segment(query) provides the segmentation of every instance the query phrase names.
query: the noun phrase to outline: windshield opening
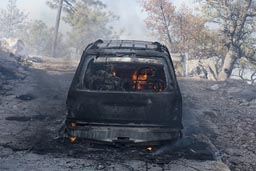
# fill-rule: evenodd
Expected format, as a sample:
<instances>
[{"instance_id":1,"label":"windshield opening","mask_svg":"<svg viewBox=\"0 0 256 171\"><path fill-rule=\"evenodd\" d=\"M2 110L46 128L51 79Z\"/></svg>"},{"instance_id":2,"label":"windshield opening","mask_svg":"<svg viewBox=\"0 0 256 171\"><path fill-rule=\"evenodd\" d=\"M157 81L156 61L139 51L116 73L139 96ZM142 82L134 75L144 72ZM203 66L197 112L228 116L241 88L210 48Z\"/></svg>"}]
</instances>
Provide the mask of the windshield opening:
<instances>
[{"instance_id":1,"label":"windshield opening","mask_svg":"<svg viewBox=\"0 0 256 171\"><path fill-rule=\"evenodd\" d=\"M160 92L164 91L167 85L166 80L166 75L162 61L154 59L138 58L132 59L134 58L121 57L123 58L111 57L99 57L98 59L94 58L90 60L85 71L83 80L83 84L85 88L90 90L113 91L125 91Z\"/></svg>"}]
</instances>

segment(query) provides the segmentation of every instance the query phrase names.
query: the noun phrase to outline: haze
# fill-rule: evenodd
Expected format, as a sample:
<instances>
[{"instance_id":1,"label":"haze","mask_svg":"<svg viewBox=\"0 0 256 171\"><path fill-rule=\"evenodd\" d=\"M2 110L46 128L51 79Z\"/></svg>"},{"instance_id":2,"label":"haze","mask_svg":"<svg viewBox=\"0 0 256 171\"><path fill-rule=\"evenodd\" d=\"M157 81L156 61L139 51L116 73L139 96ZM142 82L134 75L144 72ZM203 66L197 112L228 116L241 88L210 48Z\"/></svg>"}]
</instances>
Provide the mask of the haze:
<instances>
[{"instance_id":1,"label":"haze","mask_svg":"<svg viewBox=\"0 0 256 171\"><path fill-rule=\"evenodd\" d=\"M127 1L123 0L101 0L106 4L108 9L118 16L120 17L119 21L114 23L114 29L118 31L122 29L125 31L120 37L120 39L137 39L152 40L154 39L146 28L144 21L146 14L142 10L141 6L137 0L131 0ZM46 0L17 0L17 7L22 10L25 10L28 14L30 19L35 19L44 21L48 26L53 27L55 23L55 18L57 10L53 10L49 8L46 4ZM179 7L183 4L190 6L192 5L192 0L172 0L175 6ZM69 28L64 22L61 22L60 32L65 33ZM0 0L0 9L6 8L8 0Z\"/></svg>"}]
</instances>

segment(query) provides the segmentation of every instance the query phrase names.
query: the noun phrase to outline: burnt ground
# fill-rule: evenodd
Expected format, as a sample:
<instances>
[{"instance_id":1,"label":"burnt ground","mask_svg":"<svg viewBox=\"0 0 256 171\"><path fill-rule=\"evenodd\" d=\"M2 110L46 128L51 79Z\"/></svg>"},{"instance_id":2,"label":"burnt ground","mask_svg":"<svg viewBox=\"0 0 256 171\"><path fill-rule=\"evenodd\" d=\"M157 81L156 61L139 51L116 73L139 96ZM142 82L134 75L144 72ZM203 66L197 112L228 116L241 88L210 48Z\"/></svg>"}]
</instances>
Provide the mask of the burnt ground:
<instances>
[{"instance_id":1,"label":"burnt ground","mask_svg":"<svg viewBox=\"0 0 256 171\"><path fill-rule=\"evenodd\" d=\"M218 155L222 157L222 161L228 165L232 171L251 171L256 170L256 140L255 136L256 122L256 87L250 86L241 81L233 80L228 80L224 82L212 82L203 80L183 79L179 81L182 88L185 110L185 124L188 129L188 134L192 129L192 133L196 133L193 130L193 124L189 127L190 120L186 118L190 112L195 114L198 125L196 132L197 135L207 137L210 141L218 150Z\"/></svg>"},{"instance_id":2,"label":"burnt ground","mask_svg":"<svg viewBox=\"0 0 256 171\"><path fill-rule=\"evenodd\" d=\"M252 95L256 87L251 87L243 83L235 81L222 82L218 83L200 80L190 79L179 79L180 86L182 91L184 103L184 138L173 145L167 144L160 146L153 146L153 151L149 152L144 146L138 147L119 147L108 145L97 145L83 141L79 141L75 143L71 143L64 138L58 136L58 131L62 124L65 117L65 102L66 94L77 64L68 60L58 59L44 58L42 63L33 63L33 65L25 68L25 73L26 77L22 79L7 79L2 85L0 98L0 164L0 170L186 170L190 171L197 170L229 170L222 161L228 165L232 170L256 170L255 161L256 157L255 150L255 102L254 98L248 98L247 94Z\"/></svg>"}]
</instances>

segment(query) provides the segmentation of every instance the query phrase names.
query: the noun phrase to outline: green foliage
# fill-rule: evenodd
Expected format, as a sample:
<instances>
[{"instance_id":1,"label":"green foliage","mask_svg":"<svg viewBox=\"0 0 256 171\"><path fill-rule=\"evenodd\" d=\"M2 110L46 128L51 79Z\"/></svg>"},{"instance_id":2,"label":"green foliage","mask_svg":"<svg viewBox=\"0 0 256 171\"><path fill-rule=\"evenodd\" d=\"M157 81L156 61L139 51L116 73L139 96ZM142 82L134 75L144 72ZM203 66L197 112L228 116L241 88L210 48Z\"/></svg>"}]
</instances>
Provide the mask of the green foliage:
<instances>
[{"instance_id":1,"label":"green foliage","mask_svg":"<svg viewBox=\"0 0 256 171\"><path fill-rule=\"evenodd\" d=\"M35 20L27 23L23 33L22 33L20 37L25 43L28 50L30 54L43 55L50 56L51 54L52 38L53 40L54 29L52 28L48 28L48 27L43 21L39 20ZM63 42L62 34L60 34L58 40L57 55L58 56L64 56L68 55L68 49L66 45Z\"/></svg>"},{"instance_id":2,"label":"green foliage","mask_svg":"<svg viewBox=\"0 0 256 171\"><path fill-rule=\"evenodd\" d=\"M222 44L224 49L225 48L229 49L234 46L238 52L236 58L247 57L252 57L254 56L252 52L253 48L251 46L256 44L255 37L256 31L255 27L256 27L256 0L233 0L229 1L225 0L221 1L217 0L199 0L202 5L202 10L208 18L208 23L215 24L218 32L221 37L220 43Z\"/></svg>"},{"instance_id":3,"label":"green foliage","mask_svg":"<svg viewBox=\"0 0 256 171\"><path fill-rule=\"evenodd\" d=\"M67 44L72 50L75 55L81 55L82 51L88 43L95 41L97 39L103 39L118 38L117 34L113 32L113 27L109 26L111 22L118 20L118 17L112 13L106 10L106 5L99 0L64 0L63 3L64 17L62 17L65 23L67 23L71 28L69 32L65 35ZM60 0L51 0L46 2L50 8L57 9L59 4Z\"/></svg>"},{"instance_id":4,"label":"green foliage","mask_svg":"<svg viewBox=\"0 0 256 171\"><path fill-rule=\"evenodd\" d=\"M1 9L0 12L0 26L1 24L0 31L0 36L9 38L12 37L17 37L20 32L24 29L25 22L27 18L27 14L26 14L17 8L16 4L17 0L9 0L7 5L6 9Z\"/></svg>"},{"instance_id":5,"label":"green foliage","mask_svg":"<svg viewBox=\"0 0 256 171\"><path fill-rule=\"evenodd\" d=\"M87 44L98 39L107 39L112 38L115 36L112 30L114 29L109 25L112 21L114 21L118 19L118 18L110 12L106 10L106 6L102 3L100 1L90 0L79 0L81 1L77 1L74 5L75 12L68 12L65 17L63 17L65 22L71 27L71 31L68 34L68 41L70 42L70 46L74 48L76 53L80 54Z\"/></svg>"},{"instance_id":6,"label":"green foliage","mask_svg":"<svg viewBox=\"0 0 256 171\"><path fill-rule=\"evenodd\" d=\"M22 39L26 44L26 45L29 49L30 53L36 54L40 54L41 53L45 50L49 40L49 33L47 25L42 21L40 20L36 20L28 23L27 22L26 29L23 33L22 38Z\"/></svg>"},{"instance_id":7,"label":"green foliage","mask_svg":"<svg viewBox=\"0 0 256 171\"><path fill-rule=\"evenodd\" d=\"M73 6L76 1L77 0L63 0L63 10L67 12L74 12L75 10ZM60 0L50 0L52 1L47 1L46 3L49 7L53 9L57 9L59 5Z\"/></svg>"},{"instance_id":8,"label":"green foliage","mask_svg":"<svg viewBox=\"0 0 256 171\"><path fill-rule=\"evenodd\" d=\"M237 61L239 59L243 57L250 59L250 61L255 61L255 47L256 43L255 38L256 31L255 27L256 17L256 0L221 0L199 0L202 4L202 8L204 13L208 18L208 23L217 25L216 29L221 37L219 44L221 44L224 53L219 55L224 57L222 69L218 76L219 80L224 80L231 76L234 65Z\"/></svg>"}]
</instances>

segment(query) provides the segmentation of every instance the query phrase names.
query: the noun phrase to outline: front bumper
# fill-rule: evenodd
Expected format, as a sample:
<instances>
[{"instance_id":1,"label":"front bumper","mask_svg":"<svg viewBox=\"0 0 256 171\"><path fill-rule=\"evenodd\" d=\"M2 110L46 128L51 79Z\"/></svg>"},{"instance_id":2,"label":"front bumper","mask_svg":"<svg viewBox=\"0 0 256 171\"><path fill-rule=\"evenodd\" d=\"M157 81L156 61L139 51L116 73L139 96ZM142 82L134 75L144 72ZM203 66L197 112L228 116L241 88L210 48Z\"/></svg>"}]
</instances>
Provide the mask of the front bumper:
<instances>
[{"instance_id":1,"label":"front bumper","mask_svg":"<svg viewBox=\"0 0 256 171\"><path fill-rule=\"evenodd\" d=\"M72 126L69 124L67 124L67 132L68 136L86 139L99 141L106 142L118 142L141 143L152 142L169 141L173 140L178 139L181 135L180 129L175 129L171 128L161 127L158 125L144 125L146 124L138 125L132 125L134 124L128 125L115 124L110 125L104 124L95 124L89 123L91 124L86 124L82 123L84 124L76 124L76 126Z\"/></svg>"}]
</instances>

